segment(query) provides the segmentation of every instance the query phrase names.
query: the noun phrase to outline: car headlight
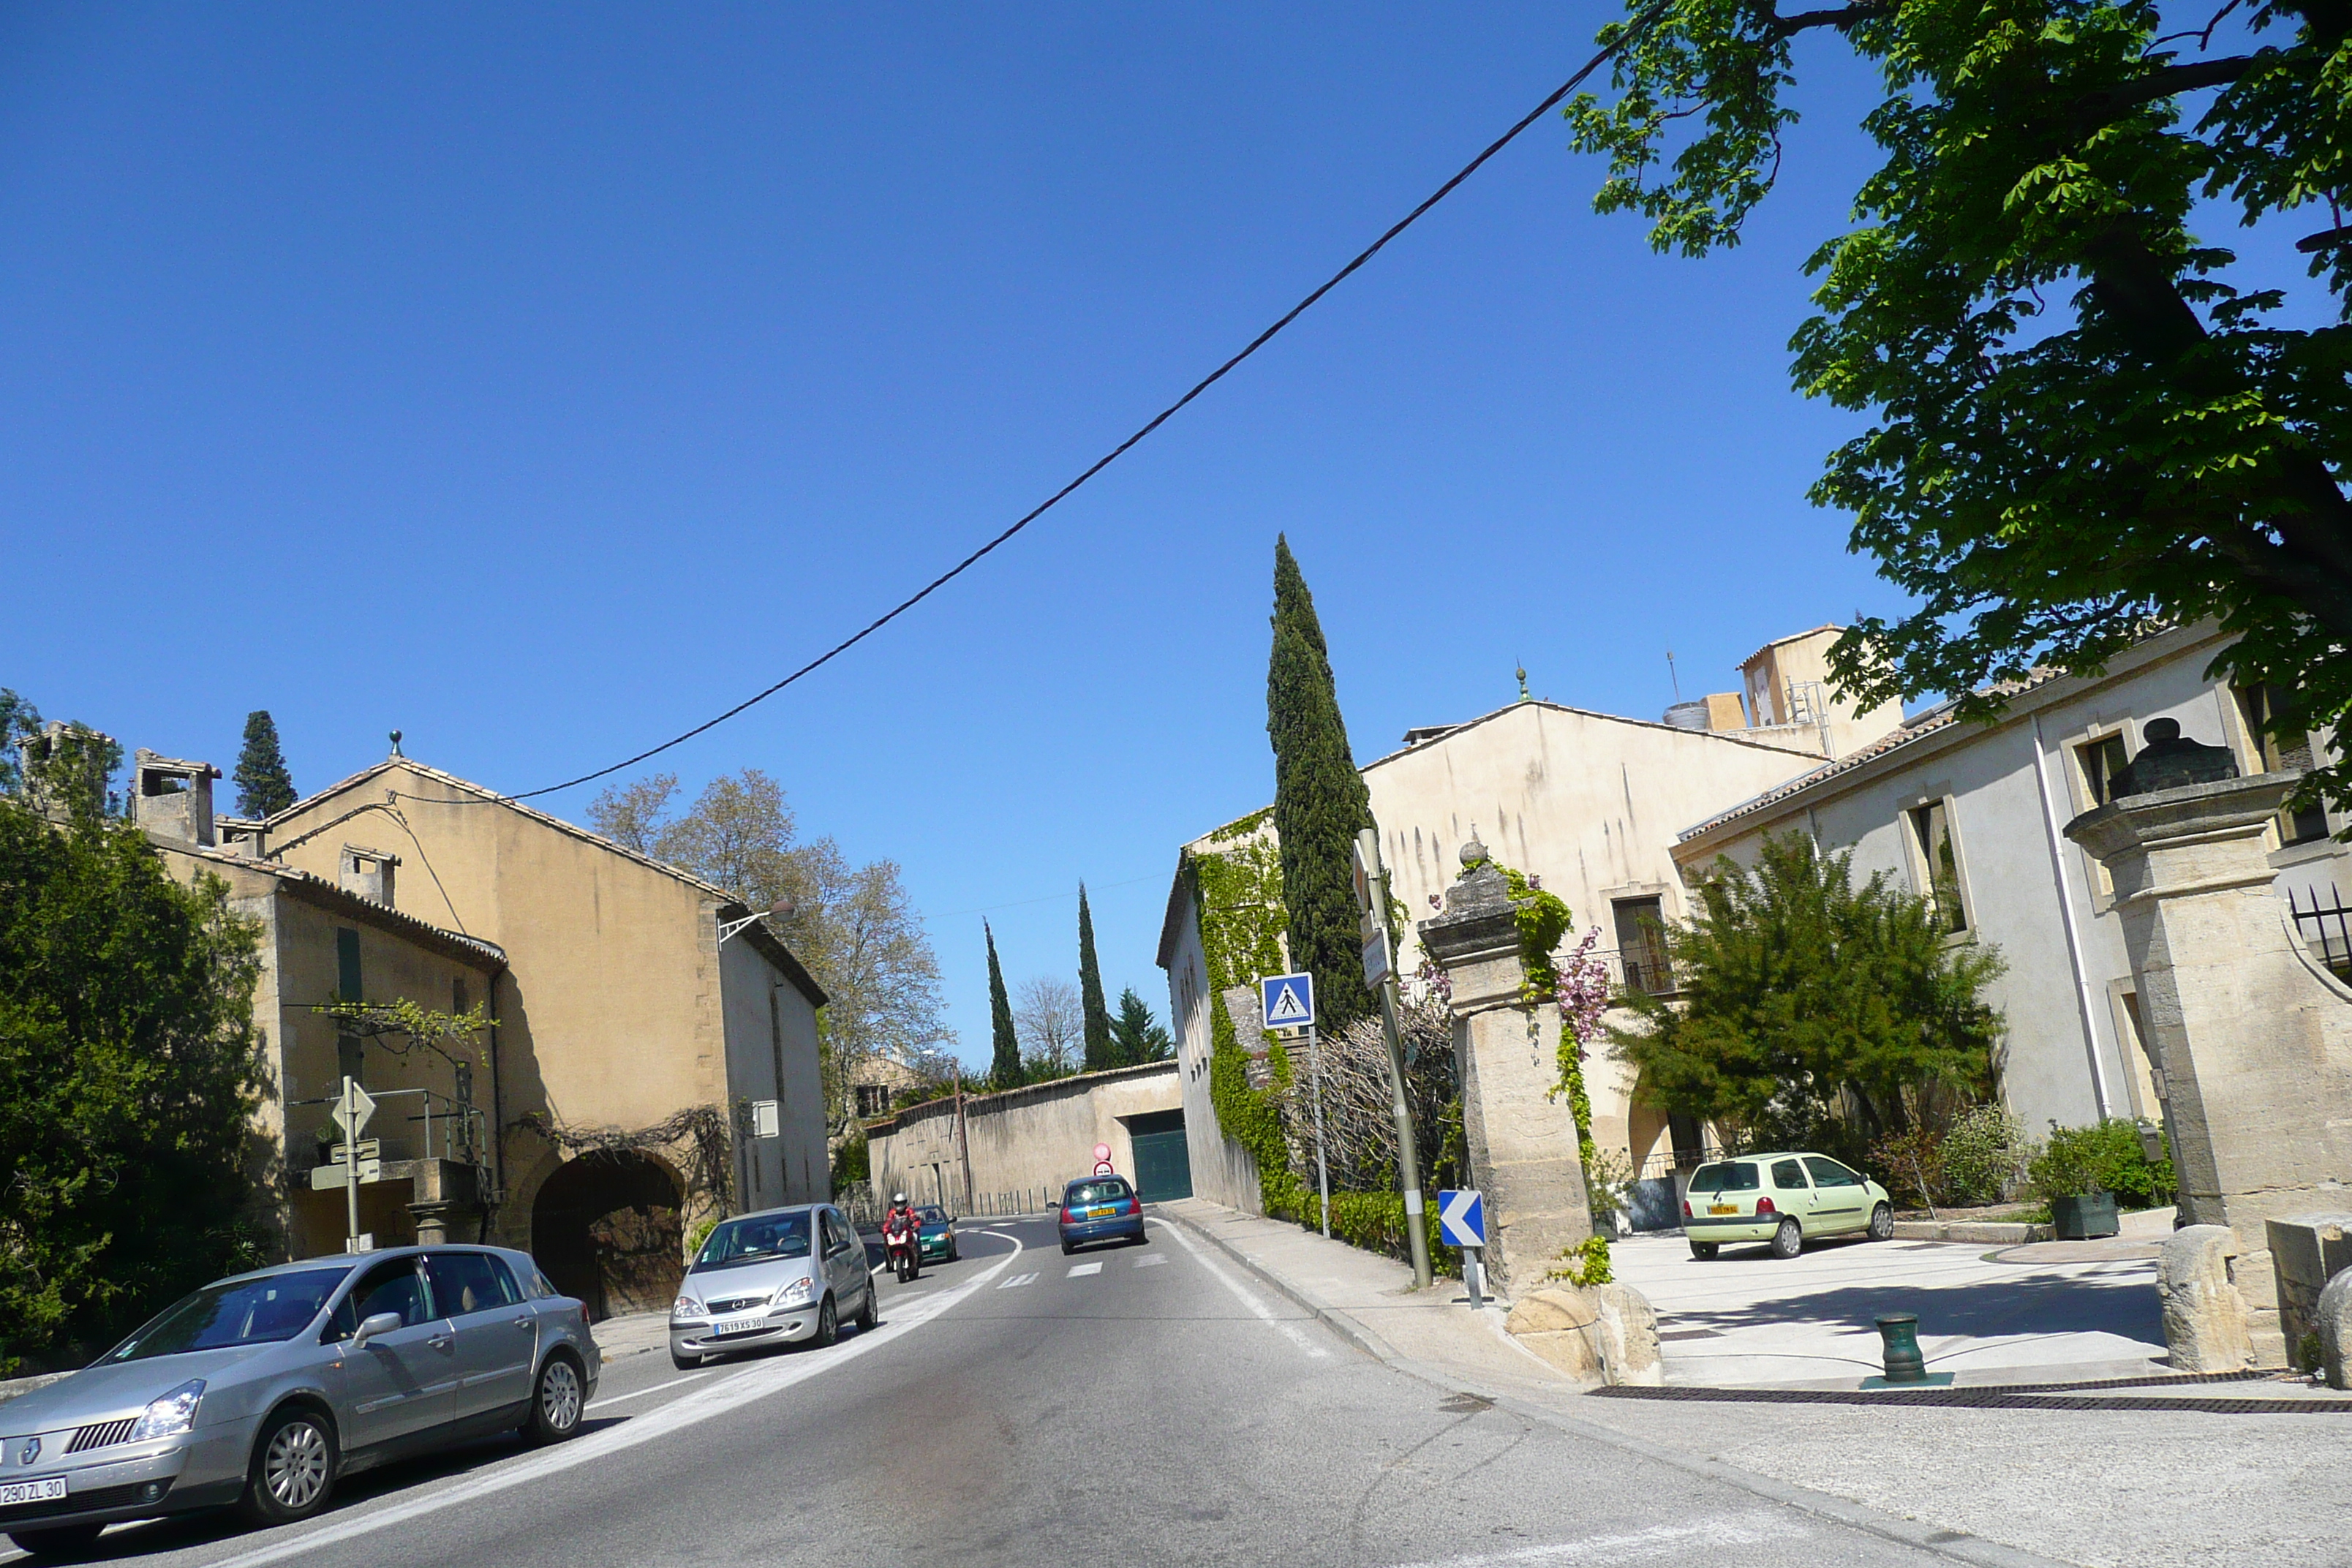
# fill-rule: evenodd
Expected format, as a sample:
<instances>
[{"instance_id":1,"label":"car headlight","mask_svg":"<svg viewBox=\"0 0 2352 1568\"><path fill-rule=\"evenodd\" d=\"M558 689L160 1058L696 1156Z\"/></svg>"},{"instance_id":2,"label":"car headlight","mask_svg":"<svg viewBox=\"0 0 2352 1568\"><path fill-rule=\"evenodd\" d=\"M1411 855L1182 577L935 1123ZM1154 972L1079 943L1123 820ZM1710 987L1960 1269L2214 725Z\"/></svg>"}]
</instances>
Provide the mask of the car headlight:
<instances>
[{"instance_id":1,"label":"car headlight","mask_svg":"<svg viewBox=\"0 0 2352 1568\"><path fill-rule=\"evenodd\" d=\"M815 1291L815 1282L813 1278L803 1277L788 1283L775 1297L776 1304L782 1305L803 1304L814 1299Z\"/></svg>"},{"instance_id":2,"label":"car headlight","mask_svg":"<svg viewBox=\"0 0 2352 1568\"><path fill-rule=\"evenodd\" d=\"M127 1440L136 1442L178 1435L192 1429L206 1384L204 1379L191 1379L152 1402L141 1415Z\"/></svg>"},{"instance_id":3,"label":"car headlight","mask_svg":"<svg viewBox=\"0 0 2352 1568\"><path fill-rule=\"evenodd\" d=\"M701 1303L691 1296L680 1295L676 1300L673 1307L673 1316L679 1318L697 1318L704 1315L704 1309Z\"/></svg>"}]
</instances>

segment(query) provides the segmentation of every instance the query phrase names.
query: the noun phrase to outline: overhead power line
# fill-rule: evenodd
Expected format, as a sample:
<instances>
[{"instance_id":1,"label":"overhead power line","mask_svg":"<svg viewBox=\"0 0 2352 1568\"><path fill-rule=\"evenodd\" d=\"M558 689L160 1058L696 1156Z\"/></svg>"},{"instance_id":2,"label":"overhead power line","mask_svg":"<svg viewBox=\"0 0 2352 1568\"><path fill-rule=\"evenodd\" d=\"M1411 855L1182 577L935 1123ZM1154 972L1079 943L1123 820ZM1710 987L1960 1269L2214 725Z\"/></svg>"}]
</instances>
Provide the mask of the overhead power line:
<instances>
[{"instance_id":1,"label":"overhead power line","mask_svg":"<svg viewBox=\"0 0 2352 1568\"><path fill-rule=\"evenodd\" d=\"M520 801L563 791L628 769L715 728L811 674L901 616L996 550L1097 476L1265 345L1365 264L1552 109L1594 71L1634 40L1664 11L1671 0L1657 0L1559 87L1349 261L1202 379L1039 504L884 614L775 682L713 717L662 742L619 762L568 780L506 798Z\"/></svg>"}]
</instances>

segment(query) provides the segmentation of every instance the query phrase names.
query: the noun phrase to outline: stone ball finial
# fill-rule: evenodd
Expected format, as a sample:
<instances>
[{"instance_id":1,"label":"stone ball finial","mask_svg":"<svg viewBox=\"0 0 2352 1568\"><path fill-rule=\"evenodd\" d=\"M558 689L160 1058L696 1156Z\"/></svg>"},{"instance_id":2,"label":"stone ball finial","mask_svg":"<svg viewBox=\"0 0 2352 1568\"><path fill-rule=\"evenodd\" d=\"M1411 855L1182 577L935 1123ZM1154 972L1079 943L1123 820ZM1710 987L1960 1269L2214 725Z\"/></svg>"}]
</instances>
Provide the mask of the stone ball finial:
<instances>
[{"instance_id":1,"label":"stone ball finial","mask_svg":"<svg viewBox=\"0 0 2352 1568\"><path fill-rule=\"evenodd\" d=\"M1459 850L1459 859L1465 868L1489 858L1488 851L1480 839L1474 822L1470 839Z\"/></svg>"},{"instance_id":2,"label":"stone ball finial","mask_svg":"<svg viewBox=\"0 0 2352 1568\"><path fill-rule=\"evenodd\" d=\"M2142 727L2143 742L2151 742L2166 741L2177 741L2182 733L2178 721L2168 718L2156 718L2146 721Z\"/></svg>"}]
</instances>

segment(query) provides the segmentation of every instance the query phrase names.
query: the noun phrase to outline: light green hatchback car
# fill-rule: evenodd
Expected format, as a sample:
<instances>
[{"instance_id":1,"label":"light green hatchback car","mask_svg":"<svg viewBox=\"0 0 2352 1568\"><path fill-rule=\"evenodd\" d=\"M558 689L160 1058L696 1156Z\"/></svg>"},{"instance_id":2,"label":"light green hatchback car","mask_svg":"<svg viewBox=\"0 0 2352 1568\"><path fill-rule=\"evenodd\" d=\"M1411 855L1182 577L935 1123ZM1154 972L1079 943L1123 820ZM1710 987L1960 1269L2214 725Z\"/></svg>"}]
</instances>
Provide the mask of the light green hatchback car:
<instances>
[{"instance_id":1,"label":"light green hatchback car","mask_svg":"<svg viewBox=\"0 0 2352 1568\"><path fill-rule=\"evenodd\" d=\"M1684 1226L1695 1258L1712 1259L1725 1244L1769 1243L1775 1257L1795 1258L1808 1240L1843 1235L1865 1235L1872 1240L1887 1240L1894 1233L1890 1194L1876 1183L1830 1157L1801 1151L1749 1154L1701 1165L1692 1175L1683 1205Z\"/></svg>"}]
</instances>

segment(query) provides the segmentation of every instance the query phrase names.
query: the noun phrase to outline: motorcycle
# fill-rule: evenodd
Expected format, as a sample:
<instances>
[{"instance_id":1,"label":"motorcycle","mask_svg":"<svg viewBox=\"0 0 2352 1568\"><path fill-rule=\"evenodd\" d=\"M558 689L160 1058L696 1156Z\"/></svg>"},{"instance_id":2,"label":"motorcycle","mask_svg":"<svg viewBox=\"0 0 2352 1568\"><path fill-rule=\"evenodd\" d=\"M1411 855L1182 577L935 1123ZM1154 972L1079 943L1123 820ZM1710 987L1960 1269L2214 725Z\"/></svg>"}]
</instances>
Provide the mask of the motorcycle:
<instances>
[{"instance_id":1,"label":"motorcycle","mask_svg":"<svg viewBox=\"0 0 2352 1568\"><path fill-rule=\"evenodd\" d=\"M901 1283L911 1282L919 1277L919 1228L911 1222L886 1221L884 1238L887 1266L894 1270Z\"/></svg>"}]
</instances>

